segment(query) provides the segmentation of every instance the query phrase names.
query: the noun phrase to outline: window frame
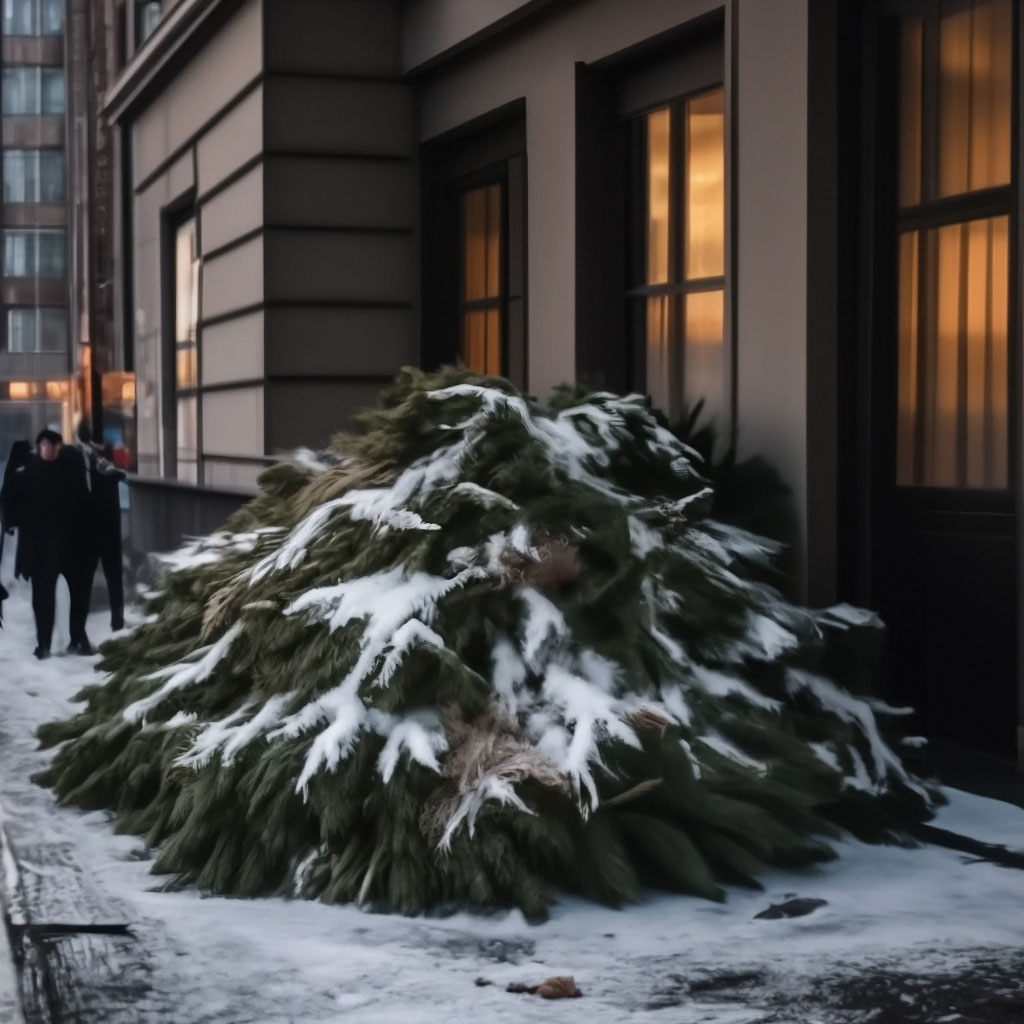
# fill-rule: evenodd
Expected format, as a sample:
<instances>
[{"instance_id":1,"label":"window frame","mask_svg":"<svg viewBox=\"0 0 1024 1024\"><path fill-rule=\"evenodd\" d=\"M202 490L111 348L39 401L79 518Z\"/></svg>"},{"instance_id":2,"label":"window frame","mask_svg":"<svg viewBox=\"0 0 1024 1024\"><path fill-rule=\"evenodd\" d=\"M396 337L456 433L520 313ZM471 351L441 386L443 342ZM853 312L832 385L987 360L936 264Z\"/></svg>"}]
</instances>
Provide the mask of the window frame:
<instances>
[{"instance_id":1,"label":"window frame","mask_svg":"<svg viewBox=\"0 0 1024 1024\"><path fill-rule=\"evenodd\" d=\"M420 356L423 367L431 369L454 362L461 355L463 302L461 293L462 275L461 195L476 188L500 182L502 186L501 311L499 318L502 346L502 374L522 389L528 385L527 215L526 202L527 162L525 143L525 102L516 101L421 145L421 195L422 227Z\"/></svg>"},{"instance_id":2,"label":"window frame","mask_svg":"<svg viewBox=\"0 0 1024 1024\"><path fill-rule=\"evenodd\" d=\"M161 346L161 444L163 477L188 485L204 487L202 353L202 254L200 209L195 200L195 191L190 191L186 196L165 208L162 215L161 276L162 317ZM196 257L199 265L195 286L196 323L195 328L195 387L181 389L178 385L177 364L178 340L176 336L177 280L176 246L178 231L191 220L195 222ZM195 424L196 436L196 481L180 477L178 402L181 397L194 399L196 404Z\"/></svg>"},{"instance_id":3,"label":"window frame","mask_svg":"<svg viewBox=\"0 0 1024 1024\"><path fill-rule=\"evenodd\" d=\"M31 8L30 19L34 30L28 32L10 31L5 24L6 19L0 19L0 31L5 37L20 38L31 38L36 37L53 38L62 36L65 30L63 3L57 2L52 6L61 12L60 25L56 30L45 31L44 12L45 0L26 0L26 6Z\"/></svg>"},{"instance_id":4,"label":"window frame","mask_svg":"<svg viewBox=\"0 0 1024 1024\"><path fill-rule=\"evenodd\" d=\"M5 280L31 280L64 281L68 277L68 237L66 227L37 227L5 226L0 231L0 241L3 247L0 253L0 276ZM52 237L61 236L63 243L61 247L61 266L59 274L40 274L39 249L37 242L34 247L34 269L26 274L7 273L7 237L15 234L22 235L42 236Z\"/></svg>"},{"instance_id":5,"label":"window frame","mask_svg":"<svg viewBox=\"0 0 1024 1024\"><path fill-rule=\"evenodd\" d=\"M10 110L6 108L8 95L16 95L17 91L11 88L4 82L1 90L3 107L0 113L5 118L65 117L67 109L67 82L63 66L36 64L27 64L23 65L8 65L0 69L0 79L5 79L11 74L35 72L35 92L38 110ZM45 110L45 99L44 78L46 74L59 75L61 83L61 101L59 110Z\"/></svg>"},{"instance_id":6,"label":"window frame","mask_svg":"<svg viewBox=\"0 0 1024 1024\"><path fill-rule=\"evenodd\" d=\"M651 102L628 116L625 127L629 165L626 177L628 249L626 286L624 292L627 309L626 319L634 386L650 396L652 392L647 363L647 299L661 297L669 299L672 350L669 356L678 396L670 395L670 403L678 397L680 415L688 416L693 410L686 397L686 302L690 295L721 291L723 304L722 347L722 396L727 406L716 428L720 444L728 444L734 434L735 400L732 379L732 340L728 315L730 258L733 247L728 231L729 221L728 154L726 123L723 119L724 204L722 274L686 279L687 220L685 208L688 147L687 110L691 102L721 90L725 113L725 86L723 81L696 87L666 100ZM649 115L662 110L669 111L667 282L647 284L648 218L649 185L647 167ZM671 407L660 410L669 416Z\"/></svg>"},{"instance_id":7,"label":"window frame","mask_svg":"<svg viewBox=\"0 0 1024 1024\"><path fill-rule=\"evenodd\" d=\"M12 146L2 148L2 161L0 161L0 193L4 205L64 205L67 201L67 172L65 151L62 147L46 146L35 147L21 146ZM17 153L34 155L37 173L34 180L38 198L8 199L6 193L8 183L7 158ZM60 197L55 199L42 199L41 187L43 180L43 172L44 154L60 155ZM19 184L26 185L30 179L23 174Z\"/></svg>"},{"instance_id":8,"label":"window frame","mask_svg":"<svg viewBox=\"0 0 1024 1024\"><path fill-rule=\"evenodd\" d=\"M500 355L498 374L507 377L509 368L508 305L507 273L508 269L508 173L504 163L499 163L451 183L454 193L453 202L458 210L458 287L457 300L458 334L458 358L464 362L466 339L464 335L465 316L470 313L496 310L498 314ZM463 200L469 193L496 185L499 189L498 233L499 237L498 256L498 296L467 300L463 291L466 275L466 254L464 242Z\"/></svg>"},{"instance_id":9,"label":"window frame","mask_svg":"<svg viewBox=\"0 0 1024 1024\"><path fill-rule=\"evenodd\" d=\"M65 354L69 351L70 339L70 321L68 307L59 305L38 305L12 304L4 307L3 329L3 351L8 354L19 355L48 354ZM12 349L10 346L12 334L11 327L11 314L27 312L35 313L35 336L38 342L43 336L41 325L44 312L58 312L63 314L63 337L61 347L55 348Z\"/></svg>"},{"instance_id":10,"label":"window frame","mask_svg":"<svg viewBox=\"0 0 1024 1024\"><path fill-rule=\"evenodd\" d=\"M882 489L893 493L904 507L922 512L940 509L950 513L1004 513L1012 511L1019 484L1020 376L1020 225L1019 212L1021 123L1021 15L1018 3L1011 3L1013 25L1011 51L1010 182L947 196L938 195L939 59L938 32L941 16L973 7L970 0L881 0L883 52L888 53L889 77L880 87L897 99L888 109L888 122L882 122L884 141L876 157L884 187L881 198L887 209L881 225L890 247L876 263L876 276L887 313L886 332L892 339L891 389L878 397L885 403L889 435L886 443ZM918 265L923 269L929 231L1002 216L1008 217L1007 416L1007 474L1004 488L898 482L899 392L899 244L904 233L918 232ZM901 30L905 19L923 18L920 197L917 203L903 206L900 199L901 145ZM927 289L919 289L917 308L920 319L928 299ZM915 438L915 464L920 466L920 435ZM958 427L958 446L965 444ZM958 406L958 419L966 413Z\"/></svg>"}]
</instances>

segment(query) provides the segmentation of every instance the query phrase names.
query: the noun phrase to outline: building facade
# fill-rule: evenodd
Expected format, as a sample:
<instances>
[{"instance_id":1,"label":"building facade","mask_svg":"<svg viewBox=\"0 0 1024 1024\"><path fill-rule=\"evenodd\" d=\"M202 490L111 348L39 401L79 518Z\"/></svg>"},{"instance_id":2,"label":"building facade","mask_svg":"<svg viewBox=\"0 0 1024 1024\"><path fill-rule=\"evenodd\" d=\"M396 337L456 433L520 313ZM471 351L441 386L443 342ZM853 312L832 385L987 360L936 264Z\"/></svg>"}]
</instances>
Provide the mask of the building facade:
<instances>
[{"instance_id":1,"label":"building facade","mask_svg":"<svg viewBox=\"0 0 1024 1024\"><path fill-rule=\"evenodd\" d=\"M106 108L118 145L121 270L115 302L136 375L138 439L132 516L140 543L156 548L205 528L250 492L261 468L278 450L322 444L406 362L432 367L456 359L540 393L563 381L644 392L672 417L700 400L740 453L766 456L791 486L796 513L795 570L803 598L817 605L842 598L879 608L888 623L888 694L922 708L932 729L1010 757L1021 742L1019 627L1021 395L1019 263L1021 11L1009 0L492 0L180 0L125 9L126 60L107 94Z\"/></svg>"},{"instance_id":2,"label":"building facade","mask_svg":"<svg viewBox=\"0 0 1024 1024\"><path fill-rule=\"evenodd\" d=\"M110 312L112 302L111 189L113 168L104 156L104 129L98 106L115 65L114 9L111 0L5 0L0 21L0 98L2 102L2 204L0 214L4 256L0 268L0 459L5 459L12 441L33 437L43 426L54 425L68 436L82 419L99 420L103 391L118 390L118 407L133 403L131 380L123 376L123 346L115 345ZM112 441L124 449L124 435L111 417Z\"/></svg>"}]
</instances>

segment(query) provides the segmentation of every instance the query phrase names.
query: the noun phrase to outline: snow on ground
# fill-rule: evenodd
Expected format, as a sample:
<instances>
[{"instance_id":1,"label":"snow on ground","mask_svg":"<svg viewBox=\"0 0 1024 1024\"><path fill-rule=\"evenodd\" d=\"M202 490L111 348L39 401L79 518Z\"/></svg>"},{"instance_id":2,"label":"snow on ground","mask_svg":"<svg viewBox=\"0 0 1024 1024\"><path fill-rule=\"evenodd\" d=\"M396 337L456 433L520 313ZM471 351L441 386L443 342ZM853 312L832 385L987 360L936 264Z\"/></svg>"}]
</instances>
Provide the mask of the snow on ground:
<instances>
[{"instance_id":1,"label":"snow on ground","mask_svg":"<svg viewBox=\"0 0 1024 1024\"><path fill-rule=\"evenodd\" d=\"M664 1022L672 1024L827 1024L842 1022L1024 1020L1018 980L1024 973L1024 872L978 862L939 848L870 847L853 841L842 843L840 861L800 873L772 873L761 893L731 889L726 904L661 895L621 912L571 899L560 904L545 925L528 925L519 914L412 919L369 914L354 908L279 899L243 901L161 891L162 880L148 874L148 856L137 838L114 835L107 815L57 807L52 795L28 781L49 755L36 749L33 732L39 723L68 715L72 694L90 678L95 660L61 655L41 664L32 658L33 630L26 585L11 588L0 644L0 810L9 827L42 843L72 843L83 871L130 916L149 981L139 1007L145 1021L219 1024L369 1021L379 1024L425 1024L480 1015L498 1022ZM936 825L1024 850L1024 809L951 791ZM508 982L536 983L556 974L573 974L585 998L557 1003L504 991ZM755 913L791 895L826 899L829 904L804 918L754 921ZM979 997L1013 1003L1008 1015L966 1016ZM104 613L89 619L93 642L106 637ZM3 1011L5 962L0 962L0 1019Z\"/></svg>"}]
</instances>

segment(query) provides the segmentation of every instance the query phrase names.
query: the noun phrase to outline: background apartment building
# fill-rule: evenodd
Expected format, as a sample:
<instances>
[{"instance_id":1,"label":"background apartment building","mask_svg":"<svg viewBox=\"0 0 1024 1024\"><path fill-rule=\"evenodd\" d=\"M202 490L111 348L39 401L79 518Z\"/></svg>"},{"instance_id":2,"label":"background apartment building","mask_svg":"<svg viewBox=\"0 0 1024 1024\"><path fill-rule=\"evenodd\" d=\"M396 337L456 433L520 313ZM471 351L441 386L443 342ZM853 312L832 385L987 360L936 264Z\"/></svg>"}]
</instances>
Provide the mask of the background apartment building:
<instances>
[{"instance_id":1,"label":"background apartment building","mask_svg":"<svg viewBox=\"0 0 1024 1024\"><path fill-rule=\"evenodd\" d=\"M99 106L116 62L114 3L103 0L4 0L0 22L0 102L2 106L2 204L0 218L3 246L0 268L0 459L4 459L13 441L31 437L50 423L69 436L82 418L95 423L128 461L135 387L124 365L124 347L115 343L113 327L113 165ZM104 401L109 412L102 424Z\"/></svg>"},{"instance_id":2,"label":"background apartment building","mask_svg":"<svg viewBox=\"0 0 1024 1024\"><path fill-rule=\"evenodd\" d=\"M132 510L136 542L152 550L209 527L243 498L274 451L323 443L406 362L430 367L457 358L541 393L564 380L647 393L672 415L702 396L741 453L767 456L794 490L798 586L814 604L843 598L880 609L890 626L889 695L924 708L932 728L1009 756L1020 741L1021 391L1019 266L1021 9L1009 0L343 0L182 0L125 7L126 62L107 94L106 112L118 132L122 258L117 309L137 376L138 458Z\"/></svg>"}]
</instances>

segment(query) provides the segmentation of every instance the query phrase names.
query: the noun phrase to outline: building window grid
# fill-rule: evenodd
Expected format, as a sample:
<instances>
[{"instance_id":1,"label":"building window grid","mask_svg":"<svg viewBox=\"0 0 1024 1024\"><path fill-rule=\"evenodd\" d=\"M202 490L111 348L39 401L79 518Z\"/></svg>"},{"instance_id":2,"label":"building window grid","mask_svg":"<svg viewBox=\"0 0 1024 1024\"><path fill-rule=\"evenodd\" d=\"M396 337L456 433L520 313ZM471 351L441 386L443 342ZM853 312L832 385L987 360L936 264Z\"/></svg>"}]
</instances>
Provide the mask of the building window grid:
<instances>
[{"instance_id":1,"label":"building window grid","mask_svg":"<svg viewBox=\"0 0 1024 1024\"><path fill-rule=\"evenodd\" d=\"M1012 127L1013 17L1011 0L976 0L958 8L905 17L900 24L898 191L898 352L896 481L898 485L1004 490L1009 486L1010 346L1010 273L1013 200L1011 178Z\"/></svg>"},{"instance_id":2,"label":"building window grid","mask_svg":"<svg viewBox=\"0 0 1024 1024\"><path fill-rule=\"evenodd\" d=\"M65 85L63 68L37 65L3 67L0 77L2 85L2 112L4 116L31 117L64 115L65 109Z\"/></svg>"},{"instance_id":3,"label":"building window grid","mask_svg":"<svg viewBox=\"0 0 1024 1024\"><path fill-rule=\"evenodd\" d=\"M725 198L724 89L718 85L659 105L633 119L634 183L634 254L631 277L635 285L627 290L634 336L640 340L644 385L654 404L675 423L700 400L707 415L715 419L723 438L731 423L731 402L725 347Z\"/></svg>"},{"instance_id":4,"label":"building window grid","mask_svg":"<svg viewBox=\"0 0 1024 1024\"><path fill-rule=\"evenodd\" d=\"M60 353L68 351L69 324L67 308L61 307L30 307L7 307L4 324L6 351L10 353Z\"/></svg>"},{"instance_id":5,"label":"building window grid","mask_svg":"<svg viewBox=\"0 0 1024 1024\"><path fill-rule=\"evenodd\" d=\"M3 255L2 270L4 278L27 278L62 279L66 272L66 231L62 228L5 228L3 232Z\"/></svg>"},{"instance_id":6,"label":"building window grid","mask_svg":"<svg viewBox=\"0 0 1024 1024\"><path fill-rule=\"evenodd\" d=\"M12 149L3 150L3 202L7 204L28 203L64 203L66 198L66 189L64 151L58 148Z\"/></svg>"},{"instance_id":7,"label":"building window grid","mask_svg":"<svg viewBox=\"0 0 1024 1024\"><path fill-rule=\"evenodd\" d=\"M2 31L5 36L51 36L62 35L64 28L63 0L3 0L2 13Z\"/></svg>"}]
</instances>

